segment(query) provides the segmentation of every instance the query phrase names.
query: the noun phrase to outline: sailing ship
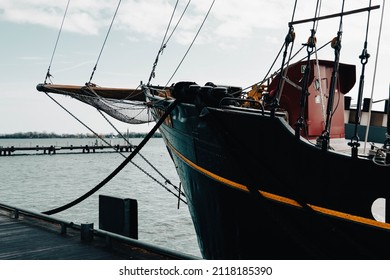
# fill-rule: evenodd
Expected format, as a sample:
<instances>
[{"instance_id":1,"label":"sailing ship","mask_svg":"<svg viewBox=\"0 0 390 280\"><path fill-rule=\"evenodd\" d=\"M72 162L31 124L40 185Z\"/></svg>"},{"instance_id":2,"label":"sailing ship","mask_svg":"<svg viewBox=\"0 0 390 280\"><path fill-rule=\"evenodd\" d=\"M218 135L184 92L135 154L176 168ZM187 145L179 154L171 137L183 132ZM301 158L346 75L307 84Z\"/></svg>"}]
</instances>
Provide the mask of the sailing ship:
<instances>
[{"instance_id":1,"label":"sailing ship","mask_svg":"<svg viewBox=\"0 0 390 280\"><path fill-rule=\"evenodd\" d=\"M201 253L205 259L389 259L390 234L389 209L386 204L390 197L385 175L390 165L390 127L388 119L389 110L388 101L384 112L378 112L374 121L382 128L383 136L375 144L371 143L369 152L363 153L358 131L362 123L362 98L360 90L357 107L352 110L346 95L356 84L356 66L339 62L341 30L332 42L335 54L334 61L315 59L309 55L313 53L315 41L314 31L306 44L308 55L305 59L293 63L284 56L281 69L260 83L245 89L235 86L218 85L211 82L201 85L191 81L181 81L169 86L142 85L142 96L138 101L148 107L154 120L161 123L159 129L179 175L196 232ZM86 85L90 94L82 100L93 106L100 104L89 100L99 100L105 104L101 109L109 113L106 104L125 100L111 94L103 97L90 85ZM290 23L285 45L285 50L294 39L293 26L302 22L318 21L326 18L347 16L348 12L341 13ZM70 92L63 86L40 84L37 90L79 96L77 92ZM369 12L380 7L371 6L348 13ZM352 126L352 136L346 140L346 123ZM366 128L371 127L368 120Z\"/></svg>"}]
</instances>

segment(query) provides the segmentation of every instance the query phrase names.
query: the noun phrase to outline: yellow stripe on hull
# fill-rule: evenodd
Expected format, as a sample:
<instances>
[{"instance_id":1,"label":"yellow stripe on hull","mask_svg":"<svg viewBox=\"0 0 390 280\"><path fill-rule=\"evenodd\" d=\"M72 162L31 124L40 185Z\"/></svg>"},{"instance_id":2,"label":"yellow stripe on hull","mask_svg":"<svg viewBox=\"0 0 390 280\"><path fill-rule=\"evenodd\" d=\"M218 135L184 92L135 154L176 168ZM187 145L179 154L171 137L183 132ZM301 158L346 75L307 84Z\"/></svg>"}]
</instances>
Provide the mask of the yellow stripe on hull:
<instances>
[{"instance_id":1,"label":"yellow stripe on hull","mask_svg":"<svg viewBox=\"0 0 390 280\"><path fill-rule=\"evenodd\" d=\"M375 220L333 210L310 204L306 205L310 207L315 211L319 213L355 222L372 226L385 229L390 229L390 224L381 222ZM230 180L209 171L205 169L191 161L184 156L178 151L167 141L167 144L172 151L181 159L188 165L199 172L213 179L226 185L246 192L250 192L249 188L244 185ZM260 190L257 191L265 198L292 206L302 208L302 205L296 201L292 199L267 192Z\"/></svg>"}]
</instances>

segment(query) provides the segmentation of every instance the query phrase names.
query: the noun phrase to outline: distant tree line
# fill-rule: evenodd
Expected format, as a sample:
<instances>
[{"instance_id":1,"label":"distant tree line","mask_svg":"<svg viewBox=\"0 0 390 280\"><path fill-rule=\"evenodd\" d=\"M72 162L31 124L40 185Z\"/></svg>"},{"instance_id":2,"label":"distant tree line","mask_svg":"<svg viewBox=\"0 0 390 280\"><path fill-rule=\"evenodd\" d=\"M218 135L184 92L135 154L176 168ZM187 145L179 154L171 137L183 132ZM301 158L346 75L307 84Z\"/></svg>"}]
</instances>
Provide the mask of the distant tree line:
<instances>
[{"instance_id":1,"label":"distant tree line","mask_svg":"<svg viewBox=\"0 0 390 280\"><path fill-rule=\"evenodd\" d=\"M59 134L51 132L52 133L42 132L16 132L18 133L6 134L0 134L0 139L32 139L55 138L97 138L97 136L93 134ZM131 138L144 138L146 135L146 133L134 132L127 132L122 134L124 137ZM105 138L120 138L122 135L111 133L107 134L99 134L100 137ZM157 138L161 138L161 133L157 132L152 136Z\"/></svg>"}]
</instances>

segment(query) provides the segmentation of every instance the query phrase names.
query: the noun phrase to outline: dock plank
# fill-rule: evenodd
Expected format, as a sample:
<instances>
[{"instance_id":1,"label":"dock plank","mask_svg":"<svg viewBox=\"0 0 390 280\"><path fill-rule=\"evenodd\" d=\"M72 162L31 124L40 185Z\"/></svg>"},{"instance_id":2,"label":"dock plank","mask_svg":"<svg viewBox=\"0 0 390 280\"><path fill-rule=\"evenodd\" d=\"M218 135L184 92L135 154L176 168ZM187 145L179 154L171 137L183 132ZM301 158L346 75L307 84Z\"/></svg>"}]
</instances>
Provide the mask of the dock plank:
<instances>
[{"instance_id":1,"label":"dock plank","mask_svg":"<svg viewBox=\"0 0 390 280\"><path fill-rule=\"evenodd\" d=\"M80 236L80 232L73 229L67 229L66 234L61 234L58 228L41 224L33 219L25 218L14 219L0 212L0 259L15 260L110 260L133 259L169 259L165 256L163 256L138 248L134 248L130 246L121 246L120 251L111 247L106 246L105 241L95 237L92 242L82 242Z\"/></svg>"}]
</instances>

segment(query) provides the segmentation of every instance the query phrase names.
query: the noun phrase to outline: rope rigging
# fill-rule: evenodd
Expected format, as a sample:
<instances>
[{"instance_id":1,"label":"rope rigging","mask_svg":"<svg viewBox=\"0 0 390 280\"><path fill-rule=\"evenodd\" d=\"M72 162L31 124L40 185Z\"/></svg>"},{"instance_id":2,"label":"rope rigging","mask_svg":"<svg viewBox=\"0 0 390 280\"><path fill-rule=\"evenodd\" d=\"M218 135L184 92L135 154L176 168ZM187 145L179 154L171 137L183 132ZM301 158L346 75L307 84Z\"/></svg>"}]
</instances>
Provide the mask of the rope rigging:
<instances>
[{"instance_id":1,"label":"rope rigging","mask_svg":"<svg viewBox=\"0 0 390 280\"><path fill-rule=\"evenodd\" d=\"M177 0L168 25L165 33L159 50L152 68L152 70L149 77L147 85L149 86L151 81L155 76L155 72L159 59L159 57L163 54L163 50L166 48L167 44L170 40L177 28L180 23L190 4L192 0L189 0L186 5L182 13L173 29L170 34L166 41L165 38L166 38L171 24L176 10L179 2L179 0Z\"/></svg>"},{"instance_id":2,"label":"rope rigging","mask_svg":"<svg viewBox=\"0 0 390 280\"><path fill-rule=\"evenodd\" d=\"M352 156L356 158L358 155L358 147L360 146L358 134L358 126L360 125L361 117L361 106L362 102L364 85L365 71L365 67L368 62L370 55L367 51L368 39L369 28L371 11L369 10L368 12L366 28L365 39L363 49L361 55L359 56L362 67L359 83L358 94L357 106L355 116L354 133L348 145L351 146ZM371 0L369 2L369 7L371 7Z\"/></svg>"},{"instance_id":3,"label":"rope rigging","mask_svg":"<svg viewBox=\"0 0 390 280\"><path fill-rule=\"evenodd\" d=\"M333 65L333 69L330 83L326 115L325 127L319 139L321 141L321 145L323 150L328 150L329 146L330 136L330 132L331 120L334 102L334 98L339 67L339 61L341 48L341 44L343 29L343 22L344 10L345 0L343 0L342 5L339 25L339 29L337 33L337 37L334 38L331 45L334 50L334 54L335 56Z\"/></svg>"},{"instance_id":4,"label":"rope rigging","mask_svg":"<svg viewBox=\"0 0 390 280\"><path fill-rule=\"evenodd\" d=\"M155 77L155 70L157 66L159 59L160 55L164 52L163 51L166 47L167 42L165 40L166 37L173 19L174 15L176 11L179 0L177 0L174 8L172 13L166 30L164 36L159 50L152 68L152 70L149 77L147 85L149 86L151 81L151 79Z\"/></svg>"},{"instance_id":5,"label":"rope rigging","mask_svg":"<svg viewBox=\"0 0 390 280\"><path fill-rule=\"evenodd\" d=\"M289 64L302 50L305 46L304 44L293 56L292 52L294 47L295 32L293 26L295 14L296 13L297 1L295 1L291 21L289 24L289 30L285 38L284 42L270 67L269 68L267 73L261 81L246 87L235 93L233 95L241 93L245 95L244 91L252 88L251 92L252 91L258 91L264 83L278 75L280 78L277 85L276 93L271 97L267 101L267 98L264 92L265 101L271 105L271 113L274 117L275 111L279 106L279 101L283 90L284 84L288 80L287 76L287 72ZM283 50L284 49L283 57L281 66L277 72L271 75L270 74L278 59ZM286 61L288 45L291 44L288 60ZM322 46L316 50L316 52L322 49L330 43L329 41ZM308 55L304 56L304 57L297 61L298 62L308 58Z\"/></svg>"},{"instance_id":6,"label":"rope rigging","mask_svg":"<svg viewBox=\"0 0 390 280\"><path fill-rule=\"evenodd\" d=\"M45 93L48 97L64 110L90 131L92 133L102 141L106 144L112 148L123 157L128 158L123 153L115 149L116 148L103 138L91 128L83 122L67 109L56 100L47 93ZM159 171L138 151L138 155L150 166L165 180L165 184L170 184L175 190L179 192L179 195L185 197L185 194L176 186ZM132 161L130 161L134 166L169 192L178 197L178 196L169 189L162 183L141 167L137 164ZM112 125L121 137L134 148L134 146L130 143L127 140L103 114L98 109L98 111L107 121L111 125ZM185 202L181 197L180 200L186 204L186 200Z\"/></svg>"},{"instance_id":7,"label":"rope rigging","mask_svg":"<svg viewBox=\"0 0 390 280\"><path fill-rule=\"evenodd\" d=\"M155 72L159 59L167 45L168 42L177 28L182 19L183 16L187 10L188 7L191 2L191 0L189 0L180 17L167 40L165 40L166 37L169 29L179 1L176 2L174 9L172 14L161 45L155 60L148 81L147 86L150 86L151 79L155 77ZM179 69L191 49L199 34L204 25L204 24L208 17L215 2L215 0L213 0L200 26L188 48L183 57L176 68L171 76L165 85L165 87L167 87Z\"/></svg>"},{"instance_id":8,"label":"rope rigging","mask_svg":"<svg viewBox=\"0 0 390 280\"><path fill-rule=\"evenodd\" d=\"M285 45L284 43L283 43L278 53L273 62L269 68L267 73L261 81L257 82L254 84L245 87L239 91L234 93L233 95L234 95L249 89L253 87L254 86L258 87L265 83L269 78L270 80L270 74L278 59ZM305 46L302 46L294 55L293 54L289 60L290 61L292 61L302 50ZM325 47L331 43L331 41L329 41L322 46L316 50L317 52L321 50ZM307 55L297 61L298 62L302 61L307 58ZM285 63L284 67L288 64L286 63Z\"/></svg>"},{"instance_id":9,"label":"rope rigging","mask_svg":"<svg viewBox=\"0 0 390 280\"><path fill-rule=\"evenodd\" d=\"M172 36L188 7L191 1L191 0L188 1L186 6L178 21L175 26L167 40L165 41L166 37L174 15L178 4L179 0L175 3L175 7L170 19L167 30L166 30L159 54L161 53ZM102 54L105 45L109 34L121 3L121 0L118 3L117 7L112 20L104 41L96 63L90 78L89 82L86 84L89 90L98 96L93 90L93 88L89 87L98 63ZM148 161L144 156L140 154L141 158L154 170L164 179L166 184L169 184L173 186L175 190L180 191L179 188L172 184L170 180L167 178ZM98 111L105 119L115 130L128 144L132 146L131 144L106 117L98 108ZM148 173L140 167L136 165L133 161L132 164L133 164L147 175L165 188L165 186L161 184L158 180L154 178ZM180 194L185 197L185 193ZM121 155L125 157L122 153ZM98 98L102 99L101 97ZM158 58L157 59L158 62Z\"/></svg>"},{"instance_id":10,"label":"rope rigging","mask_svg":"<svg viewBox=\"0 0 390 280\"><path fill-rule=\"evenodd\" d=\"M165 43L165 45L169 42L174 33L181 21L189 6L192 0L189 0L186 5L180 17L172 31L170 35Z\"/></svg>"},{"instance_id":11,"label":"rope rigging","mask_svg":"<svg viewBox=\"0 0 390 280\"><path fill-rule=\"evenodd\" d=\"M166 88L167 86L173 78L179 69L183 62L186 57L191 49L199 34L204 25L204 24L208 17L215 2L215 0L213 0L200 26L191 43L188 48L183 57L179 63L175 70L167 82L165 86Z\"/></svg>"},{"instance_id":12,"label":"rope rigging","mask_svg":"<svg viewBox=\"0 0 390 280\"><path fill-rule=\"evenodd\" d=\"M374 93L375 81L376 80L377 66L379 58L379 50L382 33L383 24L384 18L385 4L385 0L383 0L382 5L382 10L381 15L380 24L377 42L376 54L374 66L374 70L372 82L370 102L372 102ZM388 125L385 144L388 149L389 146L390 128L389 117L390 113L388 113ZM362 152L365 152L366 148L366 144L368 140L369 127L368 127L365 134L364 151ZM370 103L369 110L369 111L367 123L370 123L371 119L371 105ZM390 94L390 87L389 89L389 96ZM389 102L390 102L390 97L388 98Z\"/></svg>"},{"instance_id":13,"label":"rope rigging","mask_svg":"<svg viewBox=\"0 0 390 280\"><path fill-rule=\"evenodd\" d=\"M175 190L180 192L180 195L183 195L185 198L185 194L181 192L179 188L176 186L165 176L153 165L152 165L150 161L145 158L140 152L138 155L156 172L165 180L165 184L168 184L172 186ZM133 146L128 140L109 120L99 109L98 111L105 119L115 130L121 137L121 138L125 140L127 144L133 148L134 148L134 144ZM165 186L154 178L147 172L139 166L133 162L130 162L134 165L139 169L145 174L147 175L165 188ZM127 156L122 155L125 157Z\"/></svg>"},{"instance_id":14,"label":"rope rigging","mask_svg":"<svg viewBox=\"0 0 390 280\"><path fill-rule=\"evenodd\" d=\"M90 77L89 82L87 82L87 84L91 84L92 79L97 68L97 66L99 62L101 56L106 43L116 16L121 3L121 0L119 0L118 4L113 17L110 25L105 38L99 54L96 62Z\"/></svg>"},{"instance_id":15,"label":"rope rigging","mask_svg":"<svg viewBox=\"0 0 390 280\"><path fill-rule=\"evenodd\" d=\"M43 214L50 215L61 212L74 206L81 202L92 195L106 184L120 172L144 146L154 134L162 123L163 123L166 118L172 111L178 103L176 99L167 109L152 129L147 135L129 156L110 174L103 180L92 189L83 195L71 202L67 204L57 208L47 211L43 212ZM178 195L173 194L180 199Z\"/></svg>"},{"instance_id":16,"label":"rope rigging","mask_svg":"<svg viewBox=\"0 0 390 280\"><path fill-rule=\"evenodd\" d=\"M305 116L304 118L306 107L307 99L309 95L308 87L309 85L309 76L311 72L311 55L315 49L316 43L317 40L315 36L318 25L318 21L313 19L313 25L310 31L311 33L306 44L305 44L307 52L307 60L306 65L304 71L302 86L300 102L300 114L298 119L295 125L295 135L298 139L300 137L302 128L305 126ZM317 18L320 12L320 0L317 0L315 11L315 15L314 18Z\"/></svg>"},{"instance_id":17,"label":"rope rigging","mask_svg":"<svg viewBox=\"0 0 390 280\"><path fill-rule=\"evenodd\" d=\"M70 2L70 0L68 0L64 14L59 31L57 37L53 51L50 61L45 78L44 83L45 84L47 83L47 79L51 80L50 79L52 76L50 72L52 63L54 58L54 57L57 47L60 37L60 36L62 32L63 26L67 13Z\"/></svg>"},{"instance_id":18,"label":"rope rigging","mask_svg":"<svg viewBox=\"0 0 390 280\"><path fill-rule=\"evenodd\" d=\"M45 93L48 97L64 110L85 127L97 137L109 146L118 152L121 156L125 158L125 161L130 162L136 167L149 177L159 184L170 193L177 197L180 202L188 203L182 198L185 198L185 194L177 187L167 178L142 155L139 152L142 147L150 138L157 128L153 128L152 130L141 143L145 143L139 148L138 148L141 144L137 146L132 154L128 157L127 157L104 139L93 130L47 93L46 91ZM103 186L117 174L124 166L122 168L118 168L97 186L86 194L67 205L45 212L47 214L54 214L69 208L87 198ZM165 180L165 184L171 185L179 194L177 195L160 182L149 173L131 160L137 153L139 154L141 158L159 174ZM103 99L93 89L90 85L94 74L105 46L114 21L121 3L121 0L120 0L115 11L114 15L104 41L91 75L89 82L86 83L86 89L100 99ZM63 26L68 9L70 0L68 2L54 49L47 72L45 82L51 77L50 70ZM98 108L98 111L106 120L118 133L131 147L135 148L117 129ZM191 1L191 0L187 3L186 9ZM69 95L67 91L65 95ZM172 35L168 38L169 40ZM159 122L155 125L159 124Z\"/></svg>"},{"instance_id":19,"label":"rope rigging","mask_svg":"<svg viewBox=\"0 0 390 280\"><path fill-rule=\"evenodd\" d=\"M293 25L289 25L289 28L288 33L285 38L284 47L283 57L279 74L280 78L277 86L276 93L271 103L272 110L271 113L274 118L275 114L275 110L279 107L279 103L282 90L284 82L283 76L287 75L288 64L290 60L287 61L287 66L283 72L286 62L287 55L287 51L290 44L291 42L290 57L293 46L293 43L295 38L295 34L294 30ZM297 0L296 0L294 4L293 12L292 14L292 18L292 22L295 16L297 4Z\"/></svg>"}]
</instances>

